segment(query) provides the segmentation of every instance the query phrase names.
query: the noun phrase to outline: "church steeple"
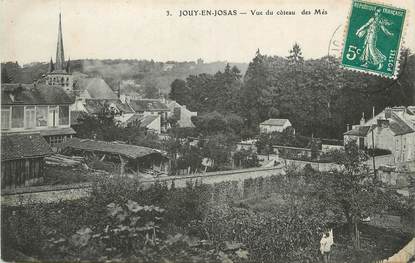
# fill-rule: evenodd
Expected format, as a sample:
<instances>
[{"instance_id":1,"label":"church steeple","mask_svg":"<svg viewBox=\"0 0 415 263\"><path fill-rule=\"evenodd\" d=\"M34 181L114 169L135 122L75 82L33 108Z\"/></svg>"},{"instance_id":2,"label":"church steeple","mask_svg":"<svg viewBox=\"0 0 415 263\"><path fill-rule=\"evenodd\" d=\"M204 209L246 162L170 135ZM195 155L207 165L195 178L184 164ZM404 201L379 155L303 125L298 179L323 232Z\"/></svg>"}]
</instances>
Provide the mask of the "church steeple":
<instances>
[{"instance_id":1,"label":"church steeple","mask_svg":"<svg viewBox=\"0 0 415 263\"><path fill-rule=\"evenodd\" d=\"M63 43L62 31L61 22L61 15L59 12L59 18L58 37L56 55L56 65L55 69L58 70L65 70L64 52Z\"/></svg>"},{"instance_id":2,"label":"church steeple","mask_svg":"<svg viewBox=\"0 0 415 263\"><path fill-rule=\"evenodd\" d=\"M49 73L54 71L54 65L52 59L52 57L50 58L49 69L48 71Z\"/></svg>"}]
</instances>

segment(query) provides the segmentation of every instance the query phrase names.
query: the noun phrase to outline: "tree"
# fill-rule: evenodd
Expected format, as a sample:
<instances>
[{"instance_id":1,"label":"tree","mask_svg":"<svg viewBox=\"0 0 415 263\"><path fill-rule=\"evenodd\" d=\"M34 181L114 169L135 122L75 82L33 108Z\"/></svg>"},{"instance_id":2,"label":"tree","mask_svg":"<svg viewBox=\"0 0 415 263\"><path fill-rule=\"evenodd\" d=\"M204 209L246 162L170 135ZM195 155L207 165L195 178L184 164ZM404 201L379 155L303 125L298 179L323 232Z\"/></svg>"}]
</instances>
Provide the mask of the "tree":
<instances>
[{"instance_id":1,"label":"tree","mask_svg":"<svg viewBox=\"0 0 415 263\"><path fill-rule=\"evenodd\" d=\"M11 82L11 78L9 76L5 67L3 65L1 72L1 83L9 83Z\"/></svg>"},{"instance_id":2,"label":"tree","mask_svg":"<svg viewBox=\"0 0 415 263\"><path fill-rule=\"evenodd\" d=\"M302 52L300 46L296 43L294 43L293 47L289 52L290 55L286 58L293 64L295 64L302 63L304 60L302 56Z\"/></svg>"},{"instance_id":3,"label":"tree","mask_svg":"<svg viewBox=\"0 0 415 263\"><path fill-rule=\"evenodd\" d=\"M265 62L266 57L262 55L258 49L254 58L249 64L244 80L245 84L242 91L242 97L241 101L242 107L242 113L246 118L248 127L252 128L257 127L260 122L268 118L269 109L272 104L272 101L269 90L269 84L267 81L269 77L268 70L267 66Z\"/></svg>"},{"instance_id":4,"label":"tree","mask_svg":"<svg viewBox=\"0 0 415 263\"><path fill-rule=\"evenodd\" d=\"M144 94L145 98L154 99L160 98L159 97L159 92L154 81L148 81L144 83Z\"/></svg>"},{"instance_id":5,"label":"tree","mask_svg":"<svg viewBox=\"0 0 415 263\"><path fill-rule=\"evenodd\" d=\"M355 142L351 141L345 145L345 150L334 152L333 155L337 163L342 168L326 173L317 173L315 177L316 187L316 194L319 198L323 207L334 212L338 211L342 213L348 224L350 236L354 242L355 247L360 248L360 242L358 225L361 220L370 216L381 213L392 208L400 207L396 194L384 188L380 180L372 173L364 162L368 158L365 154L359 150Z\"/></svg>"},{"instance_id":6,"label":"tree","mask_svg":"<svg viewBox=\"0 0 415 263\"><path fill-rule=\"evenodd\" d=\"M190 92L186 85L186 81L185 81L181 79L175 79L171 84L171 89L169 94L169 98L176 101L178 103L182 105L189 105L189 100Z\"/></svg>"}]
</instances>

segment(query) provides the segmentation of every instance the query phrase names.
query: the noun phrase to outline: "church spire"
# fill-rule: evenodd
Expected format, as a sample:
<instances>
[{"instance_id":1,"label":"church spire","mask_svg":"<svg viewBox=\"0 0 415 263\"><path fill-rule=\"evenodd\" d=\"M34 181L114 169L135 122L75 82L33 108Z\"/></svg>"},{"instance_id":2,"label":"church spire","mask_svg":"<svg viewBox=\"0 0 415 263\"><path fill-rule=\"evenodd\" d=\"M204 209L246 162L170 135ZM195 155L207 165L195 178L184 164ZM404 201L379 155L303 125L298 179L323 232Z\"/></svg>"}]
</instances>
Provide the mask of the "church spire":
<instances>
[{"instance_id":1,"label":"church spire","mask_svg":"<svg viewBox=\"0 0 415 263\"><path fill-rule=\"evenodd\" d=\"M54 71L54 65L52 60L52 56L50 59L49 68L49 73L53 71Z\"/></svg>"},{"instance_id":2,"label":"church spire","mask_svg":"<svg viewBox=\"0 0 415 263\"><path fill-rule=\"evenodd\" d=\"M56 55L56 70L65 70L64 52L63 43L62 31L61 22L61 15L59 12L59 18L58 37Z\"/></svg>"}]
</instances>

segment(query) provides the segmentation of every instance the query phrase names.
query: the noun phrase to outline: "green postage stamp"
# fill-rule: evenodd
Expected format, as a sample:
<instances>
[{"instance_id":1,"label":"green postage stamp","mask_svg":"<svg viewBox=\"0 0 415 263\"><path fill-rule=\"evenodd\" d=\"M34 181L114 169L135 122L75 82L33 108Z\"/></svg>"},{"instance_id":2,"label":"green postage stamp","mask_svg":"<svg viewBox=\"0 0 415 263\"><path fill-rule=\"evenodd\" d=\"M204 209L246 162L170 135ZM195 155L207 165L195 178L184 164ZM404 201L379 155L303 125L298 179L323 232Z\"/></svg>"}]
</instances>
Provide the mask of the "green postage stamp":
<instances>
[{"instance_id":1,"label":"green postage stamp","mask_svg":"<svg viewBox=\"0 0 415 263\"><path fill-rule=\"evenodd\" d=\"M402 40L406 10L380 4L355 0L352 4L352 8L349 19L346 37L344 41L343 51L341 61L343 67L357 71L366 72L377 75L390 78L396 78L399 67L399 53Z\"/></svg>"}]
</instances>

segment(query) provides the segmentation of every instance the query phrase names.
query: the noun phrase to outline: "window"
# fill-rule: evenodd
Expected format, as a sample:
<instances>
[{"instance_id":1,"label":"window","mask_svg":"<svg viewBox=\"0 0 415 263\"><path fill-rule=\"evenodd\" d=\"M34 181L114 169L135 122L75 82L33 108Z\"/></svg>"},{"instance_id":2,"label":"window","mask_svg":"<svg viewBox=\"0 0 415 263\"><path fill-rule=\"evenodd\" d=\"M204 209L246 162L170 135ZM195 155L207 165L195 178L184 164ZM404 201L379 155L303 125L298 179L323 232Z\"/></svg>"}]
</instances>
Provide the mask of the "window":
<instances>
[{"instance_id":1,"label":"window","mask_svg":"<svg viewBox=\"0 0 415 263\"><path fill-rule=\"evenodd\" d=\"M66 136L50 136L48 139L49 144L53 147L54 146L63 142L66 141Z\"/></svg>"},{"instance_id":2,"label":"window","mask_svg":"<svg viewBox=\"0 0 415 263\"><path fill-rule=\"evenodd\" d=\"M56 127L58 123L58 110L57 106L49 106L49 112L48 116L49 122L48 126L52 127Z\"/></svg>"},{"instance_id":3,"label":"window","mask_svg":"<svg viewBox=\"0 0 415 263\"><path fill-rule=\"evenodd\" d=\"M36 113L35 108L34 106L27 106L25 110L25 128L34 128L36 125L36 121L35 117Z\"/></svg>"},{"instance_id":4,"label":"window","mask_svg":"<svg viewBox=\"0 0 415 263\"><path fill-rule=\"evenodd\" d=\"M59 106L59 125L69 125L69 106Z\"/></svg>"},{"instance_id":5,"label":"window","mask_svg":"<svg viewBox=\"0 0 415 263\"><path fill-rule=\"evenodd\" d=\"M48 107L46 106L37 106L36 109L36 126L39 127L44 127L48 125Z\"/></svg>"},{"instance_id":6,"label":"window","mask_svg":"<svg viewBox=\"0 0 415 263\"><path fill-rule=\"evenodd\" d=\"M1 129L4 130L10 129L10 107L2 107L1 110Z\"/></svg>"},{"instance_id":7,"label":"window","mask_svg":"<svg viewBox=\"0 0 415 263\"><path fill-rule=\"evenodd\" d=\"M12 128L23 128L24 126L24 106L13 106L12 109Z\"/></svg>"}]
</instances>

